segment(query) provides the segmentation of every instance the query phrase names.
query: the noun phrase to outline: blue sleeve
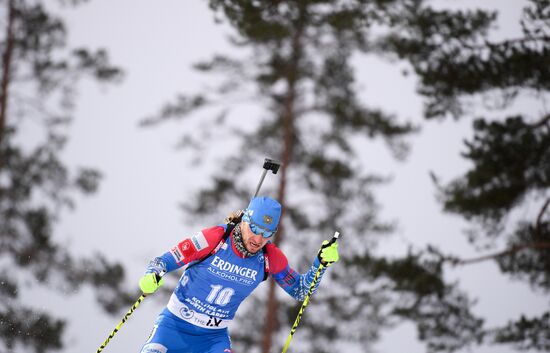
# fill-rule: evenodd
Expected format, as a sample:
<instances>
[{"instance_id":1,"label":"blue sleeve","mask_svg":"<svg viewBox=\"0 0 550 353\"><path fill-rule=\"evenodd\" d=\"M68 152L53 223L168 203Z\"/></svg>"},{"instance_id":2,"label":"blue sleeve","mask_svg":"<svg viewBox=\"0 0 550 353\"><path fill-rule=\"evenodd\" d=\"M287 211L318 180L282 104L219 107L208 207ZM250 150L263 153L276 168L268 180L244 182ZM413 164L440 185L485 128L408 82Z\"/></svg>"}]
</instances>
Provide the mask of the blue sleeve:
<instances>
[{"instance_id":1,"label":"blue sleeve","mask_svg":"<svg viewBox=\"0 0 550 353\"><path fill-rule=\"evenodd\" d=\"M278 283L280 287L284 289L290 296L299 301L303 301L306 297L317 271L321 265L319 260L316 256L309 270L304 274L296 273L288 264L283 270L276 274L272 275L273 279ZM326 270L326 267L322 267L321 271L314 287L312 293L316 291Z\"/></svg>"},{"instance_id":2,"label":"blue sleeve","mask_svg":"<svg viewBox=\"0 0 550 353\"><path fill-rule=\"evenodd\" d=\"M157 273L155 274L167 273L179 268L180 268L175 259L170 252L166 252L166 253L159 257L157 257L150 261L146 269L145 273Z\"/></svg>"}]
</instances>

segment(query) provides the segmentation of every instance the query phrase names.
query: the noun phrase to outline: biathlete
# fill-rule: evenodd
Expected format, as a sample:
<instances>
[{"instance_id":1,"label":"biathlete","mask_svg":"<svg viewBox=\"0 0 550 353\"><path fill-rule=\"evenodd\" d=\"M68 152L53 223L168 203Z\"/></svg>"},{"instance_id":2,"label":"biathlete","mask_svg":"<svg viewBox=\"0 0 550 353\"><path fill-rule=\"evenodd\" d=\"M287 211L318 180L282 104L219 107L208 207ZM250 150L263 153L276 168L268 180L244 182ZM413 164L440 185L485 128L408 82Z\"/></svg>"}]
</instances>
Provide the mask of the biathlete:
<instances>
[{"instance_id":1,"label":"biathlete","mask_svg":"<svg viewBox=\"0 0 550 353\"><path fill-rule=\"evenodd\" d=\"M239 222L232 227L226 224L205 229L193 236L184 239L165 254L152 260L147 267L145 274L139 281L140 288L146 294L154 293L163 283L161 276L186 265L186 267L166 307L159 315L149 338L142 348L141 353L231 353L231 346L228 328L240 304L263 281L270 275L282 289L299 302L304 300L318 268L323 264L320 276L324 274L326 267L339 259L338 244L325 242L306 273L300 274L293 270L284 254L277 246L270 242L270 238L276 233L281 214L281 205L276 200L266 197L257 197L252 199ZM319 285L320 279L314 289Z\"/></svg>"}]
</instances>

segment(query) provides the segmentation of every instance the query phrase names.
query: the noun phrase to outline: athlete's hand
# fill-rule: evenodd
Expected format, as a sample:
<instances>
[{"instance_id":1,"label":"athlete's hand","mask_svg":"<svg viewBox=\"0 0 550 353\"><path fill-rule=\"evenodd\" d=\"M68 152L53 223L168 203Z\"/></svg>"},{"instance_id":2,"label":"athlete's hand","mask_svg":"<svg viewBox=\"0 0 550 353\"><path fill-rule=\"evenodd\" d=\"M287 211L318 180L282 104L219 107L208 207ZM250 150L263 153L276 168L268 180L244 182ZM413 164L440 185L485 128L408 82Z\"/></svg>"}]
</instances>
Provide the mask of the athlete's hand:
<instances>
[{"instance_id":1,"label":"athlete's hand","mask_svg":"<svg viewBox=\"0 0 550 353\"><path fill-rule=\"evenodd\" d=\"M148 273L143 276L139 281L139 286L143 293L148 294L154 293L158 288L164 284L164 279L159 276L158 274L154 273Z\"/></svg>"},{"instance_id":2,"label":"athlete's hand","mask_svg":"<svg viewBox=\"0 0 550 353\"><path fill-rule=\"evenodd\" d=\"M321 249L319 250L318 257L322 265L329 266L333 263L339 261L338 247L338 243L334 242L330 243L328 240L324 240Z\"/></svg>"}]
</instances>

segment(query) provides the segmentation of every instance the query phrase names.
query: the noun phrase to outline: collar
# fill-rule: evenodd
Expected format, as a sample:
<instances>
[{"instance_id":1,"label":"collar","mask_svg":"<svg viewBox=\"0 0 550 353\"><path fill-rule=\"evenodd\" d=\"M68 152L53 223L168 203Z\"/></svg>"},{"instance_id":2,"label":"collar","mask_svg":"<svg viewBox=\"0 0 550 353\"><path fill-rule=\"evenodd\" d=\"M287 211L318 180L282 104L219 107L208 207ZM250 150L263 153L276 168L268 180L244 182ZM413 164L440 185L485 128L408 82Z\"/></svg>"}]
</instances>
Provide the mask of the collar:
<instances>
[{"instance_id":1,"label":"collar","mask_svg":"<svg viewBox=\"0 0 550 353\"><path fill-rule=\"evenodd\" d=\"M253 253L252 253L246 249L246 248L244 244L241 231L241 226L240 228L241 223L238 223L234 228L232 234L233 234L232 238L233 240L232 244L238 255L244 258L250 257L255 255L259 252Z\"/></svg>"}]
</instances>

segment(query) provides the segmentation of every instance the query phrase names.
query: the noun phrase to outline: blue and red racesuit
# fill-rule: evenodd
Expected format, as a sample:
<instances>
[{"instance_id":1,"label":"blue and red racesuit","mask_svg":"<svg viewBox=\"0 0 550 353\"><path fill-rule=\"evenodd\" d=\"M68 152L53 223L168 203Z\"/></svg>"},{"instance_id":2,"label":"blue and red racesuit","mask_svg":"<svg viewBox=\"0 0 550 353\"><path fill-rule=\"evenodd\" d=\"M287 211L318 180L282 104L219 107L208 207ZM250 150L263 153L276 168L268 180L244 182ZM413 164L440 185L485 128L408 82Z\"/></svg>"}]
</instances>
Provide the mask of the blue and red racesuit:
<instances>
[{"instance_id":1,"label":"blue and red racesuit","mask_svg":"<svg viewBox=\"0 0 550 353\"><path fill-rule=\"evenodd\" d=\"M170 272L186 265L190 267L184 271L166 307L159 316L150 337L143 347L140 353L218 353L231 352L231 346L227 328L241 303L265 279L266 271L290 295L298 301L304 300L320 263L317 256L307 273L299 274L289 266L287 258L279 248L271 243L266 243L264 252L260 251L252 256L244 257L235 246L232 233L226 243L222 241L226 228L226 224L206 229L193 236L183 240L169 251L153 260L147 268L146 273L157 273ZM212 255L207 257L215 248L219 249Z\"/></svg>"}]
</instances>

